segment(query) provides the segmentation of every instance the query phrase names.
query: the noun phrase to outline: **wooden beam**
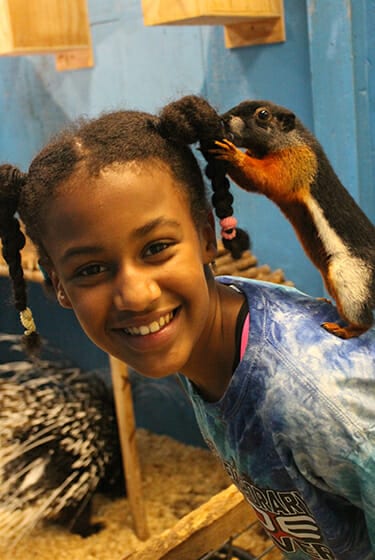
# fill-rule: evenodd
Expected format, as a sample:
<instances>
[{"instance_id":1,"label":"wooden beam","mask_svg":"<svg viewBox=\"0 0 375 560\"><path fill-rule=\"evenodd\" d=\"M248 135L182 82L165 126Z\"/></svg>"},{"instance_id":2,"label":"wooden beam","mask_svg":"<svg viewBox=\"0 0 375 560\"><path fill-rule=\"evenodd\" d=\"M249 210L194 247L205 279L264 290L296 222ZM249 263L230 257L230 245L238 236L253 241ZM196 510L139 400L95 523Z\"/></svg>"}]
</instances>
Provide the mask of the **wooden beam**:
<instances>
[{"instance_id":1,"label":"wooden beam","mask_svg":"<svg viewBox=\"0 0 375 560\"><path fill-rule=\"evenodd\" d=\"M94 59L92 47L87 49L71 50L58 53L55 58L56 70L62 72L94 67Z\"/></svg>"},{"instance_id":2,"label":"wooden beam","mask_svg":"<svg viewBox=\"0 0 375 560\"><path fill-rule=\"evenodd\" d=\"M120 440L126 485L126 490L133 519L135 533L139 539L144 540L148 538L149 534L142 492L142 484L135 436L136 432L131 386L129 378L127 365L116 358L109 356L113 386Z\"/></svg>"},{"instance_id":3,"label":"wooden beam","mask_svg":"<svg viewBox=\"0 0 375 560\"><path fill-rule=\"evenodd\" d=\"M252 45L274 43L285 41L284 5L282 0L248 0L244 1L222 0L199 0L193 3L189 0L181 0L175 3L168 0L142 0L143 19L146 26L159 25L223 25L225 29L225 44L227 48L233 48Z\"/></svg>"},{"instance_id":4,"label":"wooden beam","mask_svg":"<svg viewBox=\"0 0 375 560\"><path fill-rule=\"evenodd\" d=\"M179 0L177 3L170 0L141 0L144 23L147 26L158 25L220 25L233 24L251 20L278 17L280 14L279 8L283 0L197 0L193 2L190 0Z\"/></svg>"},{"instance_id":5,"label":"wooden beam","mask_svg":"<svg viewBox=\"0 0 375 560\"><path fill-rule=\"evenodd\" d=\"M231 537L244 530L253 522L257 520L256 514L234 485L230 485L228 488L217 494L201 506L185 516L171 528L151 538L136 551L125 556L122 560L192 560L220 547Z\"/></svg>"},{"instance_id":6,"label":"wooden beam","mask_svg":"<svg viewBox=\"0 0 375 560\"><path fill-rule=\"evenodd\" d=\"M108 354L110 364L117 419L126 485L126 490L129 501L130 509L133 520L135 533L140 540L146 540L149 536L146 516L142 493L142 483L135 437L136 428L131 388L127 365ZM27 238L26 246L21 253L25 280L42 283L44 279L42 274L38 267L38 257L35 249ZM0 244L0 276L9 276L8 267L1 256L1 242Z\"/></svg>"},{"instance_id":7,"label":"wooden beam","mask_svg":"<svg viewBox=\"0 0 375 560\"><path fill-rule=\"evenodd\" d=\"M226 48L236 48L255 45L276 43L283 42L286 40L284 21L280 18L270 19L224 26L224 36Z\"/></svg>"},{"instance_id":8,"label":"wooden beam","mask_svg":"<svg viewBox=\"0 0 375 560\"><path fill-rule=\"evenodd\" d=\"M70 50L64 51L57 53L55 58L56 70L61 72L66 71L78 70L85 68L90 68L94 67L94 55L91 33L89 39L89 44L88 48L75 50Z\"/></svg>"},{"instance_id":9,"label":"wooden beam","mask_svg":"<svg viewBox=\"0 0 375 560\"><path fill-rule=\"evenodd\" d=\"M53 53L65 50L88 48L90 37L88 10L86 0L38 0L1 0L0 5L0 55L22 55L42 53Z\"/></svg>"},{"instance_id":10,"label":"wooden beam","mask_svg":"<svg viewBox=\"0 0 375 560\"><path fill-rule=\"evenodd\" d=\"M278 0L275 4L277 15L274 17L255 19L251 21L224 26L224 36L226 48L235 48L263 44L268 44L282 42L286 40L285 22L284 5L283 0Z\"/></svg>"}]
</instances>

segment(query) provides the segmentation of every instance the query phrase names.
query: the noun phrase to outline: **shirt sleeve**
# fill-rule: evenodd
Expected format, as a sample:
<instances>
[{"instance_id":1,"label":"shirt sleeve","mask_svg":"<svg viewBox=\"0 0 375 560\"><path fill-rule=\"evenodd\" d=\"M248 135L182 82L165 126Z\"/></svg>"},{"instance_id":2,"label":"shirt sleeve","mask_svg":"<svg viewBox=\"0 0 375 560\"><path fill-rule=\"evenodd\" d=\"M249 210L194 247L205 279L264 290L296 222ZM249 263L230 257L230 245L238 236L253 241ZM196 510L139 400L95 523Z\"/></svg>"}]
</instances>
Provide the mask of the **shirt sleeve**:
<instances>
[{"instance_id":1,"label":"shirt sleeve","mask_svg":"<svg viewBox=\"0 0 375 560\"><path fill-rule=\"evenodd\" d=\"M298 399L287 405L283 415L285 422L278 446L281 454L289 453L289 471L299 487L300 491L306 495L317 489L316 498L316 510L320 509L319 501L322 497L327 500L336 500L336 509L340 509L340 500L342 500L343 517L346 505L351 504L363 512L372 549L375 556L375 382L369 386L367 382L354 391L352 403L348 402L347 391L337 391L334 400L329 394L329 390L324 391L315 386L313 391L305 391L305 400L303 404Z\"/></svg>"},{"instance_id":2,"label":"shirt sleeve","mask_svg":"<svg viewBox=\"0 0 375 560\"><path fill-rule=\"evenodd\" d=\"M275 375L268 391L264 405L278 451L297 487L308 503L312 505L315 515L322 519L332 511L338 534L341 525L346 525L349 533L349 525L354 523L350 515L362 516L361 527L366 522L368 536L375 558L375 367L373 338L359 340L339 342L333 337L322 340L320 344L307 344L301 350L294 345L293 352L286 353L287 346L277 348L277 359L273 365Z\"/></svg>"},{"instance_id":3,"label":"shirt sleeve","mask_svg":"<svg viewBox=\"0 0 375 560\"><path fill-rule=\"evenodd\" d=\"M353 503L358 503L364 512L369 536L373 551L375 554L375 432L371 431L363 443L348 456L347 461L348 465L353 468L341 469L341 473L336 484L338 488Z\"/></svg>"}]
</instances>

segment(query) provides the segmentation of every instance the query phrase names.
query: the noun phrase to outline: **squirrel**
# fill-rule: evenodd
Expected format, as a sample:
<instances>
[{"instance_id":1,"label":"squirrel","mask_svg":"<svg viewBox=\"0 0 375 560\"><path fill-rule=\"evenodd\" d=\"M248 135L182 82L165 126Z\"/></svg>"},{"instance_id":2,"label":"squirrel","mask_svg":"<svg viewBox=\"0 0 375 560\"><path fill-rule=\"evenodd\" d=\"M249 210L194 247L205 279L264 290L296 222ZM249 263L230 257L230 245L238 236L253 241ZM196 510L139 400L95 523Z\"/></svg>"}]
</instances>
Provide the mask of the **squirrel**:
<instances>
[{"instance_id":1,"label":"squirrel","mask_svg":"<svg viewBox=\"0 0 375 560\"><path fill-rule=\"evenodd\" d=\"M289 109L268 101L246 100L221 115L226 138L216 141L216 147L211 150L215 157L226 162L228 175L237 185L247 191L263 194L276 204L292 225L307 255L320 272L327 290L336 303L338 312L345 324L329 322L321 324L327 331L341 338L346 339L358 336L367 331L373 324L373 309L375 305L375 227L357 204L338 178L321 146L315 137Z\"/></svg>"}]
</instances>

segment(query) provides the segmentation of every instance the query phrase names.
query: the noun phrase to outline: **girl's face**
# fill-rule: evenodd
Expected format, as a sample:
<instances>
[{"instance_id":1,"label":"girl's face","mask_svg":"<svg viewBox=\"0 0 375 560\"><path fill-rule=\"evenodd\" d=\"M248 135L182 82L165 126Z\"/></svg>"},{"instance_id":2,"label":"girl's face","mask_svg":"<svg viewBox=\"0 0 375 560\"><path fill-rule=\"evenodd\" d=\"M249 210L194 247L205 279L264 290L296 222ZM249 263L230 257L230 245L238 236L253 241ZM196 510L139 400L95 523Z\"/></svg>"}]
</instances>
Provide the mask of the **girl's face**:
<instances>
[{"instance_id":1,"label":"girl's face","mask_svg":"<svg viewBox=\"0 0 375 560\"><path fill-rule=\"evenodd\" d=\"M72 308L85 332L94 343L105 351L124 361L137 371L151 377L162 377L178 371L183 372L206 353L215 313L215 305L211 297L215 285L205 266L215 257L215 234L209 222L198 230L192 219L188 202L167 167L150 163L134 163L108 168L97 177L89 177L82 169L69 181L47 208L44 233L44 245L54 267L50 272L58 300L63 307Z\"/></svg>"}]
</instances>

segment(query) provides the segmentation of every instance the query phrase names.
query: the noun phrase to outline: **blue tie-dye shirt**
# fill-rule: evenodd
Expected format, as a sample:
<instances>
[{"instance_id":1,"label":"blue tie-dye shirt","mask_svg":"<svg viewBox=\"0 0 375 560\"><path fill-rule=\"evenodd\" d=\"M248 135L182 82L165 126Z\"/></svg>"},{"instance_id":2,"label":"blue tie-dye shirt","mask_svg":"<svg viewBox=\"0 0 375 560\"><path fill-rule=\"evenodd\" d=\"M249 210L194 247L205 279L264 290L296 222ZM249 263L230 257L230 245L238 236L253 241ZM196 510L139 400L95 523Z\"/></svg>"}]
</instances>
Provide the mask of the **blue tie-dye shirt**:
<instances>
[{"instance_id":1,"label":"blue tie-dye shirt","mask_svg":"<svg viewBox=\"0 0 375 560\"><path fill-rule=\"evenodd\" d=\"M222 276L220 282L236 285L247 297L250 314L250 332L245 354L234 372L224 396L217 403L207 403L199 395L191 383L186 381L201 431L208 445L220 458L234 482L254 508L260 521L275 543L287 557L297 560L308 559L375 560L375 329L355 338L344 341L325 331L320 324L325 321L336 321L338 317L334 305L310 297L293 288L268 283Z\"/></svg>"}]
</instances>

